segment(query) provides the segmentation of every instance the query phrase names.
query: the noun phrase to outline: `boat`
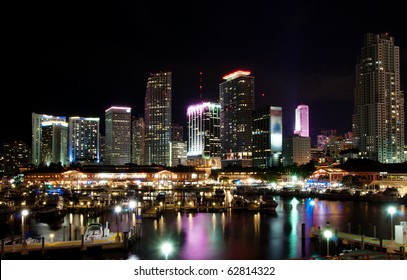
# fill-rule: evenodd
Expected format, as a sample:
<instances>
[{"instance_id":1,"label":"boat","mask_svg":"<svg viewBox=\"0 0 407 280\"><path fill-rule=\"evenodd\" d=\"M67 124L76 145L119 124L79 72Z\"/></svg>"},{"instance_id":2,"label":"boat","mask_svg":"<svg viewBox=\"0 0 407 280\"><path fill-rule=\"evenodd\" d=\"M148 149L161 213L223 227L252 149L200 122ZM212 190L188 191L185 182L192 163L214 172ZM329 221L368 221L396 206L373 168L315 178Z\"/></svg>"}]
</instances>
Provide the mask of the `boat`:
<instances>
[{"instance_id":1,"label":"boat","mask_svg":"<svg viewBox=\"0 0 407 280\"><path fill-rule=\"evenodd\" d=\"M260 207L260 211L265 212L275 212L278 205L278 203L272 196L268 196L268 195L261 198Z\"/></svg>"},{"instance_id":2,"label":"boat","mask_svg":"<svg viewBox=\"0 0 407 280\"><path fill-rule=\"evenodd\" d=\"M106 225L104 228L101 223L90 223L87 227L84 236L84 240L87 241L99 240L110 236L110 231L108 228L108 224L106 221Z\"/></svg>"},{"instance_id":3,"label":"boat","mask_svg":"<svg viewBox=\"0 0 407 280\"><path fill-rule=\"evenodd\" d=\"M185 211L188 212L197 212L198 210L198 201L196 195L196 193L192 192L188 193L187 192L185 199Z\"/></svg>"},{"instance_id":4,"label":"boat","mask_svg":"<svg viewBox=\"0 0 407 280\"><path fill-rule=\"evenodd\" d=\"M59 196L55 196L53 195L46 199L46 200L43 204L42 208L41 208L37 211L36 215L40 220L45 222L54 221L60 219L61 219L66 215L67 211L64 207L64 202L63 197Z\"/></svg>"},{"instance_id":5,"label":"boat","mask_svg":"<svg viewBox=\"0 0 407 280\"><path fill-rule=\"evenodd\" d=\"M262 210L260 208L260 202L258 201L249 201L247 204L246 210L247 209L249 211L258 211Z\"/></svg>"},{"instance_id":6,"label":"boat","mask_svg":"<svg viewBox=\"0 0 407 280\"><path fill-rule=\"evenodd\" d=\"M213 200L220 201L221 201L221 202L225 200L225 196L226 196L224 189L215 189L213 196Z\"/></svg>"},{"instance_id":7,"label":"boat","mask_svg":"<svg viewBox=\"0 0 407 280\"><path fill-rule=\"evenodd\" d=\"M231 201L231 210L234 211L245 211L247 206L247 202L244 198L243 196L239 195L234 195Z\"/></svg>"},{"instance_id":8,"label":"boat","mask_svg":"<svg viewBox=\"0 0 407 280\"><path fill-rule=\"evenodd\" d=\"M167 193L165 196L164 205L164 210L169 210L169 211L177 209L176 208L176 200L174 194Z\"/></svg>"},{"instance_id":9,"label":"boat","mask_svg":"<svg viewBox=\"0 0 407 280\"><path fill-rule=\"evenodd\" d=\"M161 214L160 206L154 205L156 206L151 206L150 208L146 209L142 212L142 218L156 219L160 218Z\"/></svg>"}]
</instances>

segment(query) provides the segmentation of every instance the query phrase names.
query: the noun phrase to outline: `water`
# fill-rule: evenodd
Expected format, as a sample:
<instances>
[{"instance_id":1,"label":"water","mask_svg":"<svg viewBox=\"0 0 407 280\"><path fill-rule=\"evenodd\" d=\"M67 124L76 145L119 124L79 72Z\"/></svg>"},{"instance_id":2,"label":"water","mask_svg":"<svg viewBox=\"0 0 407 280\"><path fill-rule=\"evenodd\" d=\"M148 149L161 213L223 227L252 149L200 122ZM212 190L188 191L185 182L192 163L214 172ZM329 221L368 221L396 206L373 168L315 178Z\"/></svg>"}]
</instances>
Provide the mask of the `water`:
<instances>
[{"instance_id":1,"label":"water","mask_svg":"<svg viewBox=\"0 0 407 280\"><path fill-rule=\"evenodd\" d=\"M252 259L264 260L268 259L275 260L310 258L326 255L326 242L319 242L308 237L311 226L324 228L328 222L333 229L340 231L356 233L390 239L391 229L391 218L387 211L388 204L348 201L335 201L311 199L284 198L277 196L275 198L279 203L275 214L243 213L229 211L222 213L205 213L201 212L194 215L177 212L168 212L158 220L145 218L142 222L142 236L131 247L126 255L101 255L97 258L106 258L154 260L159 260L165 258L160 248L164 241L170 242L173 246L173 251L168 255L168 259L189 260L237 260ZM131 213L125 213L118 215L112 212L99 217L88 217L82 214L67 214L64 219L59 222L52 224L41 223L32 218L27 219L27 234L43 236L46 242L74 239L79 239L90 222L108 222L111 231L129 231L130 227L136 225L136 215ZM10 216L5 226L0 231L11 231L15 234L21 234L21 217L17 216ZM395 205L397 211L393 216L393 224L398 225L402 221L407 221L406 212L406 205ZM302 224L305 224L305 239L301 235ZM49 236L54 233L54 237Z\"/></svg>"}]
</instances>

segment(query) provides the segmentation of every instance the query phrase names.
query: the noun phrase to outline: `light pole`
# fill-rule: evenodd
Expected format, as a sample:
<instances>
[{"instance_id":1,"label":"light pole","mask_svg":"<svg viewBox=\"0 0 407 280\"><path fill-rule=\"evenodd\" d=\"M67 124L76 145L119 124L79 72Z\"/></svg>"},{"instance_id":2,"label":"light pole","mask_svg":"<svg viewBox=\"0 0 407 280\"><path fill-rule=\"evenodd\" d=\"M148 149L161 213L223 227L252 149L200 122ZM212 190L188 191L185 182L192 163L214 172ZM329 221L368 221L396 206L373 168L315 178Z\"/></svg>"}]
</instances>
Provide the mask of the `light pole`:
<instances>
[{"instance_id":1,"label":"light pole","mask_svg":"<svg viewBox=\"0 0 407 280\"><path fill-rule=\"evenodd\" d=\"M327 257L330 257L329 252L329 240L332 236L332 231L328 229L324 231L324 235L327 240Z\"/></svg>"},{"instance_id":2,"label":"light pole","mask_svg":"<svg viewBox=\"0 0 407 280\"><path fill-rule=\"evenodd\" d=\"M120 242L120 238L119 234L120 228L118 220L118 216L121 211L122 210L120 205L118 205L115 207L116 217L117 233L116 238L116 242Z\"/></svg>"},{"instance_id":3,"label":"light pole","mask_svg":"<svg viewBox=\"0 0 407 280\"><path fill-rule=\"evenodd\" d=\"M171 252L172 250L172 246L169 242L165 242L165 244L164 242L161 248L163 253L164 253L166 261L167 259L168 261L168 256Z\"/></svg>"},{"instance_id":4,"label":"light pole","mask_svg":"<svg viewBox=\"0 0 407 280\"><path fill-rule=\"evenodd\" d=\"M387 208L389 215L390 213L391 221L391 235L390 240L393 240L393 216L396 212L396 208L393 206L389 206L388 209Z\"/></svg>"},{"instance_id":5,"label":"light pole","mask_svg":"<svg viewBox=\"0 0 407 280\"><path fill-rule=\"evenodd\" d=\"M135 207L136 207L136 201L132 200L130 201L129 202L129 208L131 211L132 212L133 212Z\"/></svg>"},{"instance_id":6,"label":"light pole","mask_svg":"<svg viewBox=\"0 0 407 280\"><path fill-rule=\"evenodd\" d=\"M25 232L26 230L26 217L27 217L29 213L27 209L23 209L21 212L22 218L22 241L23 243L26 242Z\"/></svg>"}]
</instances>

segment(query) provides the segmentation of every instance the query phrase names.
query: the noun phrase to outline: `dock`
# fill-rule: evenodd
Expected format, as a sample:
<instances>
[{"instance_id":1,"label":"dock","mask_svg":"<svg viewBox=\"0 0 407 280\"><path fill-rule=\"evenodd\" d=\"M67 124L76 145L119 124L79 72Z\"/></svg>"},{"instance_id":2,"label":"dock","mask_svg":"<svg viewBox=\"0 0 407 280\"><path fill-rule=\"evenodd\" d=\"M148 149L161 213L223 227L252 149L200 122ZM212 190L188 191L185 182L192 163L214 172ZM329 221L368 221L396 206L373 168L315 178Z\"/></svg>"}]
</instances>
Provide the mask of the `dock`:
<instances>
[{"instance_id":1,"label":"dock","mask_svg":"<svg viewBox=\"0 0 407 280\"><path fill-rule=\"evenodd\" d=\"M45 255L51 252L63 252L64 254L68 252L80 252L84 253L88 250L92 251L99 250L103 251L108 250L116 250L127 249L128 243L128 233L117 234L116 232L111 232L110 236L106 238L90 241L84 241L84 237L82 235L82 240L49 242L44 242L44 238L42 238L42 242L28 243L15 243L10 245L6 245L3 239L1 243L1 259L13 259L26 258L30 259L30 255L38 256L38 254Z\"/></svg>"},{"instance_id":2,"label":"dock","mask_svg":"<svg viewBox=\"0 0 407 280\"><path fill-rule=\"evenodd\" d=\"M406 255L405 250L407 244L401 244L391 240L363 235L344 232L339 232L331 228L329 228L332 232L332 236L331 240L335 242L337 245L340 244L344 246L349 246L355 248L359 248L358 253L362 254L363 250L370 250L370 252L376 252L390 254L396 254L400 255L402 259L406 259ZM323 233L327 228L322 229L314 227L311 227L309 234L309 238L316 238L321 241L326 239L323 235Z\"/></svg>"}]
</instances>

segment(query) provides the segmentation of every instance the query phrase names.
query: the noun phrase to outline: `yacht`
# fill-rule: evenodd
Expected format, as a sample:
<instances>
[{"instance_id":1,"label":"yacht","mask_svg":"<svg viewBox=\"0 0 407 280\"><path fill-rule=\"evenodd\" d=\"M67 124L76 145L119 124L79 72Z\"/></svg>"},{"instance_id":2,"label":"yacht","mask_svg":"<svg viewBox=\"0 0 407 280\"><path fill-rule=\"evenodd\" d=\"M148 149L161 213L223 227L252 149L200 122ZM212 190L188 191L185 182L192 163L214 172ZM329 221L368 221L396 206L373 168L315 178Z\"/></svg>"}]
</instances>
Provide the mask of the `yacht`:
<instances>
[{"instance_id":1,"label":"yacht","mask_svg":"<svg viewBox=\"0 0 407 280\"><path fill-rule=\"evenodd\" d=\"M101 223L90 223L87 227L84 236L85 241L90 241L102 239L110 236L110 230L108 229L108 225L106 221L106 225L104 228Z\"/></svg>"}]
</instances>

